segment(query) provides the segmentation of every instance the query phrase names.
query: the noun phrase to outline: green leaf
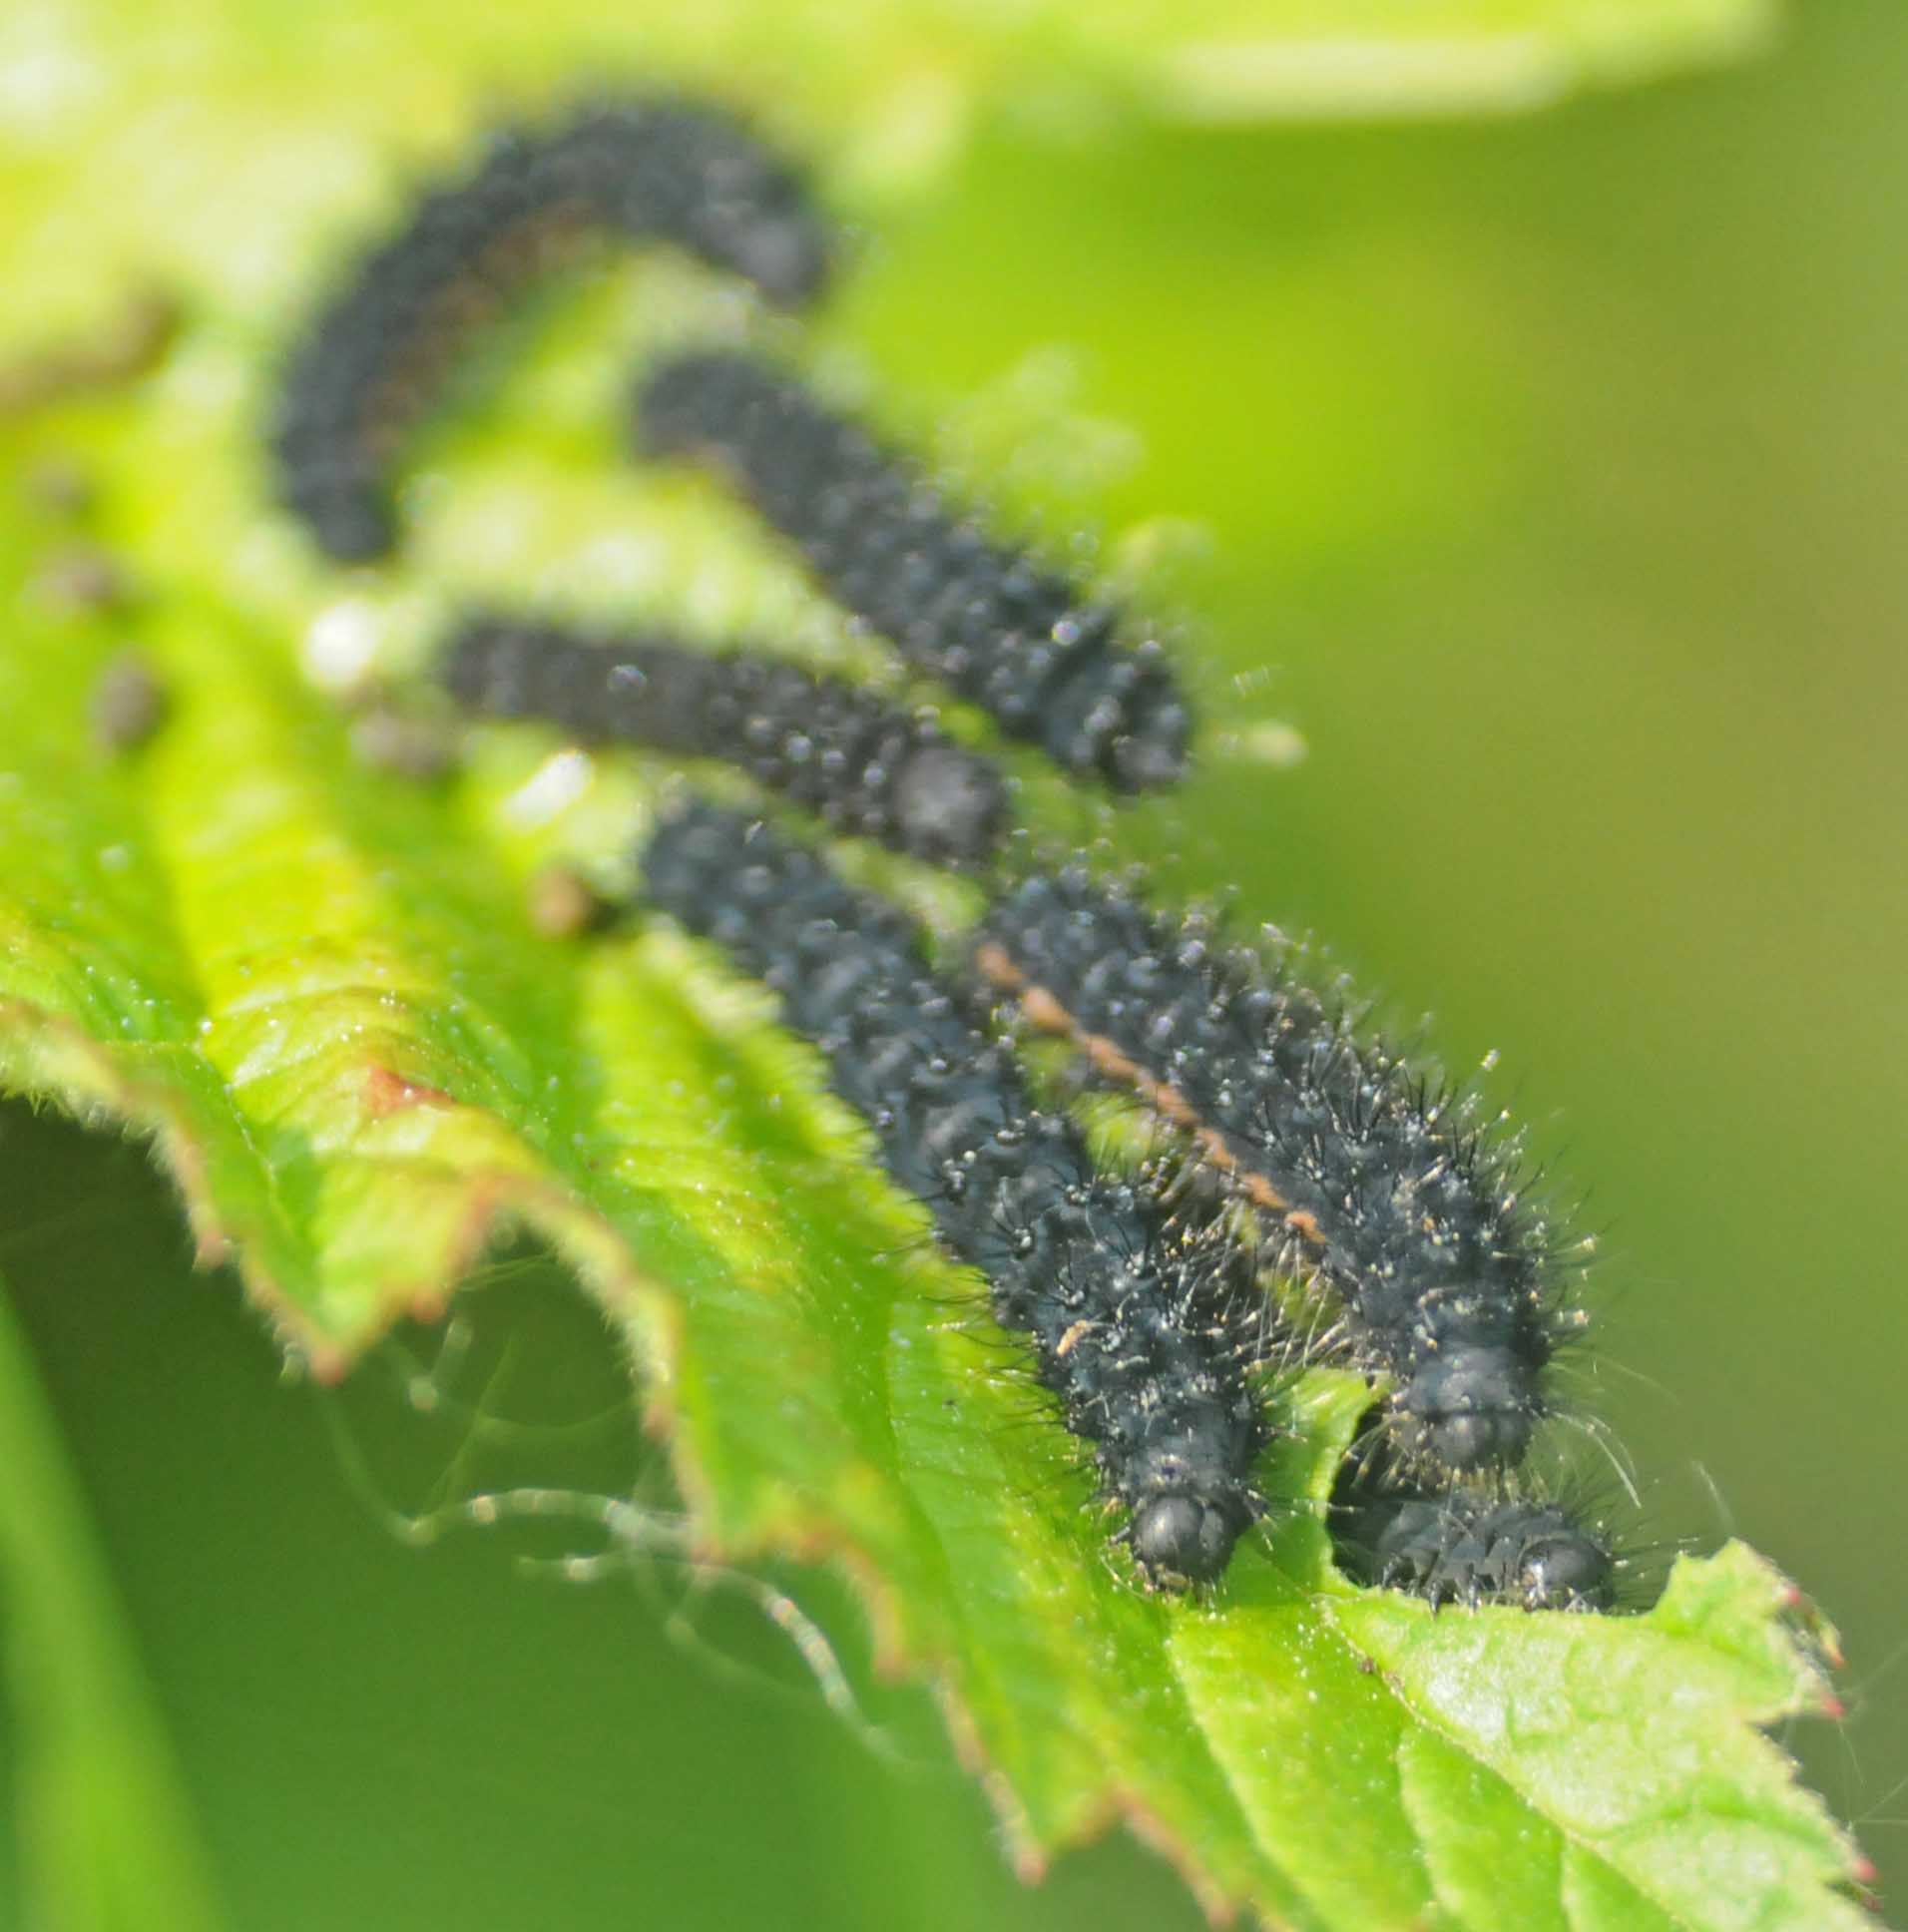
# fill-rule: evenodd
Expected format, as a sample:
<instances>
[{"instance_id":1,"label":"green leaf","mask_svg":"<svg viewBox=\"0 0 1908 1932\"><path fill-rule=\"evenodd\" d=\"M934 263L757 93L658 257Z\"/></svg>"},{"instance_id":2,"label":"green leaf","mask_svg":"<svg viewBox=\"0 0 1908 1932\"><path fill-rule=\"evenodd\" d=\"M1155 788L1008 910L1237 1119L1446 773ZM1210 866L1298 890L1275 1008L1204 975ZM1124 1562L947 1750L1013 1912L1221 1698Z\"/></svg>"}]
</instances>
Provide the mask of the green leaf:
<instances>
[{"instance_id":1,"label":"green leaf","mask_svg":"<svg viewBox=\"0 0 1908 1932\"><path fill-rule=\"evenodd\" d=\"M26 1922L53 1932L207 1932L218 1923L190 1815L107 1575L92 1540L83 1498L63 1455L56 1424L44 1402L4 1282L0 1282L0 1605L5 1609L13 1729L19 1737L19 1814L28 1892Z\"/></svg>"},{"instance_id":2,"label":"green leaf","mask_svg":"<svg viewBox=\"0 0 1908 1932\"><path fill-rule=\"evenodd\" d=\"M1264 1473L1275 1533L1240 1555L1211 1605L1148 1598L1113 1568L1073 1446L1042 1421L974 1282L935 1255L918 1206L896 1197L764 997L660 924L561 946L532 930L525 884L555 855L615 878L668 772L639 760L587 759L532 731L478 731L460 774L435 786L368 768L320 685L406 674L451 596L481 586L677 612L852 661L863 651L707 491L621 468L611 410L632 338L693 324L712 297L689 276L643 267L588 289L437 454L459 488L417 495L414 543L401 571L331 578L264 506L254 451L262 382L338 223L372 206L395 133L462 122L476 75L523 49L477 16L408 7L335 42L290 8L240 38L214 13L119 21L110 63L101 15L75 16L66 166L27 154L1 175L36 324L152 272L184 297L186 326L153 373L127 391L82 392L0 426L10 487L54 458L89 470L101 497L85 534L130 580L128 599L87 604L54 565L74 533L53 506L0 526L0 573L13 615L0 657L0 1081L153 1136L207 1256L230 1254L289 1348L335 1375L401 1312L431 1313L503 1228L530 1228L570 1261L621 1330L711 1555L832 1558L862 1586L885 1660L933 1681L1026 1869L1123 1816L1173 1856L1210 1909L1240 1901L1289 1926L1855 1926L1856 1852L1757 1727L1828 1705L1820 1641L1793 1617L1789 1588L1746 1550L1677 1565L1664 1602L1644 1618L1432 1617L1422 1605L1350 1590L1331 1570L1317 1510L1366 1391L1323 1371L1280 1393L1295 1431ZM947 74L1095 72L1091 30L1058 10L1028 13L1013 37L950 34ZM152 742L109 756L88 723L95 679L132 638L170 692L170 715ZM864 51L817 91L866 89L859 128L880 130L883 98ZM960 916L960 892L903 880L942 919ZM940 47L911 13L880 44ZM546 15L525 84L557 71ZM1145 38L1192 45L1183 13Z\"/></svg>"}]
</instances>

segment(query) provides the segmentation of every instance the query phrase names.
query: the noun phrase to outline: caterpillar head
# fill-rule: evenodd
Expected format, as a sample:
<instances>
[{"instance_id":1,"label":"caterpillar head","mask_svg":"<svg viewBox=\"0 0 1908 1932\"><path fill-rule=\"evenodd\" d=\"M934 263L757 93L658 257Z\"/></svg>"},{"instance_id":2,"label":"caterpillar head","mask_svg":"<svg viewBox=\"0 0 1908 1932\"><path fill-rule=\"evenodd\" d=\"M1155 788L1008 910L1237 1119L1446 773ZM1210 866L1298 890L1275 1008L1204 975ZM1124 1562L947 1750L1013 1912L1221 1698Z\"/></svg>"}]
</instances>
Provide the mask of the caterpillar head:
<instances>
[{"instance_id":1,"label":"caterpillar head","mask_svg":"<svg viewBox=\"0 0 1908 1932\"><path fill-rule=\"evenodd\" d=\"M1533 1511L1514 1542L1506 1572L1507 1595L1529 1608L1608 1610L1613 1605L1617 1566L1612 1551L1599 1537L1573 1523L1559 1508L1547 1507Z\"/></svg>"},{"instance_id":2,"label":"caterpillar head","mask_svg":"<svg viewBox=\"0 0 1908 1932\"><path fill-rule=\"evenodd\" d=\"M1603 1535L1563 1504L1532 1498L1489 1499L1460 1491L1441 1496L1379 1490L1361 1493L1355 1488L1340 1509L1349 1519L1350 1544L1342 1553L1354 1574L1382 1586L1407 1590L1438 1606L1456 1603L1472 1609L1491 1603L1523 1609L1606 1612L1614 1608L1619 1561Z\"/></svg>"},{"instance_id":3,"label":"caterpillar head","mask_svg":"<svg viewBox=\"0 0 1908 1932\"><path fill-rule=\"evenodd\" d=\"M1226 1505L1184 1492L1154 1496L1135 1510L1127 1537L1137 1561L1155 1583L1179 1582L1195 1585L1214 1581L1222 1572L1239 1535L1249 1522Z\"/></svg>"},{"instance_id":4,"label":"caterpillar head","mask_svg":"<svg viewBox=\"0 0 1908 1932\"><path fill-rule=\"evenodd\" d=\"M1501 1344L1458 1345L1433 1357L1417 1370L1396 1396L1396 1427L1400 1445L1409 1457L1460 1475L1510 1465L1522 1460L1539 1417L1530 1392L1532 1378L1510 1349Z\"/></svg>"},{"instance_id":5,"label":"caterpillar head","mask_svg":"<svg viewBox=\"0 0 1908 1932\"><path fill-rule=\"evenodd\" d=\"M1147 1446L1141 1453L1132 1488L1133 1507L1124 1538L1151 1583L1169 1588L1209 1584L1221 1575L1237 1541L1264 1510L1259 1496L1229 1470L1238 1464L1225 1439L1235 1431L1226 1423L1218 1423L1208 1441L1188 1430Z\"/></svg>"}]
</instances>

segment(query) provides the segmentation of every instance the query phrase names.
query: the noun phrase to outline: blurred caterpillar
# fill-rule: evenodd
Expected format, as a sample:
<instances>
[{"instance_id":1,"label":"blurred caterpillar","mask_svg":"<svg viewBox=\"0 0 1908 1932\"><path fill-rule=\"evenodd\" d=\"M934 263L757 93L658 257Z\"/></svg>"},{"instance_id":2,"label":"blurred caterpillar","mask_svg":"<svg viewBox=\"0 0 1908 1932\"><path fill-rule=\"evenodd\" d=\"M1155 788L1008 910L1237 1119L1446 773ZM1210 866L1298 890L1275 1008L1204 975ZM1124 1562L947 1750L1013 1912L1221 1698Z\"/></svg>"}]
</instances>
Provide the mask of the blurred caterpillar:
<instances>
[{"instance_id":1,"label":"blurred caterpillar","mask_svg":"<svg viewBox=\"0 0 1908 1932\"><path fill-rule=\"evenodd\" d=\"M1064 769L1131 791L1173 783L1185 772L1190 714L1158 641L1122 642L1120 612L988 536L914 467L809 393L793 376L739 352L687 353L663 364L642 381L636 405L636 441L642 453L700 458L726 476L797 550L832 598L894 644L903 657L994 717L1006 734L1038 743Z\"/></svg>"},{"instance_id":2,"label":"blurred caterpillar","mask_svg":"<svg viewBox=\"0 0 1908 1932\"><path fill-rule=\"evenodd\" d=\"M554 624L486 614L469 617L454 635L438 668L441 681L464 706L500 718L544 718L589 740L623 742L682 756L719 758L736 763L763 787L815 813L836 832L869 837L929 861L972 865L995 848L1009 823L1005 780L990 760L951 743L935 725L849 685L758 654L701 652L655 637L587 634Z\"/></svg>"},{"instance_id":3,"label":"blurred caterpillar","mask_svg":"<svg viewBox=\"0 0 1908 1932\"><path fill-rule=\"evenodd\" d=\"M795 171L722 109L665 96L584 102L551 126L510 125L491 134L474 169L422 190L402 228L365 254L293 351L282 375L270 439L281 499L328 555L343 563L384 556L395 540L389 477L403 435L429 404L434 387L465 336L527 279L570 254L582 234L601 230L638 243L669 242L751 282L770 301L798 308L817 295L827 275L832 238Z\"/></svg>"}]
</instances>

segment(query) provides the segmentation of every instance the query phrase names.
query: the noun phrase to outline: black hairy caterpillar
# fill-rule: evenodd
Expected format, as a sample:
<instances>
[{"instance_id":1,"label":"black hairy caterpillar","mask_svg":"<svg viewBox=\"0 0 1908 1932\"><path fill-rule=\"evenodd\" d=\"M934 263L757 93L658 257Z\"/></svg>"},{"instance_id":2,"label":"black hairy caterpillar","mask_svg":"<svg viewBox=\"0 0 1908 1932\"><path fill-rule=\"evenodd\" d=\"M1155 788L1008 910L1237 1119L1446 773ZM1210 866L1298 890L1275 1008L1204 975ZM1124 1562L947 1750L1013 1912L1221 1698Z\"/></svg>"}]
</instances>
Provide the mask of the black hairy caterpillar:
<instances>
[{"instance_id":1,"label":"black hairy caterpillar","mask_svg":"<svg viewBox=\"0 0 1908 1932\"><path fill-rule=\"evenodd\" d=\"M1522 1198L1516 1140L1478 1131L1460 1098L1435 1093L1380 1041L1365 1039L1341 997L1325 997L1243 947L1228 947L1207 921L1163 917L1077 863L1025 880L994 905L974 944L977 970L1035 1026L1069 1038L1102 1076L1128 1087L1195 1140L1207 1165L1252 1203L1268 1232L1269 1259L1284 1273L1337 1294L1342 1338L1361 1367L1391 1377L1386 1436L1404 1465L1459 1477L1518 1462L1546 1408L1541 1377L1558 1344L1583 1318L1557 1302L1556 1263L1564 1251L1543 1210Z\"/></svg>"},{"instance_id":2,"label":"black hairy caterpillar","mask_svg":"<svg viewBox=\"0 0 1908 1932\"><path fill-rule=\"evenodd\" d=\"M928 1205L946 1247L986 1276L998 1320L1032 1336L1039 1378L1060 1400L1068 1428L1094 1445L1105 1495L1128 1514L1121 1536L1152 1583L1166 1585L1211 1582L1263 1507L1249 1473L1270 1432L1248 1376L1267 1349L1267 1309L1241 1248L1214 1222L1177 1226L1162 1193L1097 1172L1076 1125L1032 1106L1011 1050L975 1029L951 988L928 970L913 923L881 899L843 883L812 853L735 810L691 800L656 829L642 858L645 898L695 933L712 938L779 995L787 1024L822 1051L835 1091L870 1122L888 1173Z\"/></svg>"},{"instance_id":3,"label":"black hairy caterpillar","mask_svg":"<svg viewBox=\"0 0 1908 1932\"><path fill-rule=\"evenodd\" d=\"M463 705L498 717L547 719L589 739L621 741L687 756L721 758L737 763L760 785L819 815L836 832L873 838L929 861L972 864L994 850L1009 823L1006 781L991 762L950 742L938 728L867 692L760 655L698 652L651 636L591 636L561 626L488 614L470 617L458 629L439 668L441 680Z\"/></svg>"},{"instance_id":4,"label":"black hairy caterpillar","mask_svg":"<svg viewBox=\"0 0 1908 1932\"><path fill-rule=\"evenodd\" d=\"M796 173L724 111L666 97L588 102L548 129L518 124L497 131L470 173L425 190L402 230L372 249L308 331L284 371L272 438L282 500L330 556L347 563L385 555L395 538L387 478L400 435L425 408L435 379L469 326L485 318L511 288L557 257L581 230L606 230L634 241L671 242L747 279L772 301L798 307L817 294L828 268L830 237Z\"/></svg>"},{"instance_id":5,"label":"black hairy caterpillar","mask_svg":"<svg viewBox=\"0 0 1908 1932\"><path fill-rule=\"evenodd\" d=\"M1122 643L1119 612L994 541L905 461L811 395L793 376L739 352L684 354L653 371L641 385L636 406L636 443L646 455L695 455L724 472L803 557L822 586L845 608L895 644L905 658L991 714L1008 734L1039 743L1061 766L1131 791L1171 783L1184 774L1189 724L1187 706L1159 642Z\"/></svg>"},{"instance_id":6,"label":"black hairy caterpillar","mask_svg":"<svg viewBox=\"0 0 1908 1932\"><path fill-rule=\"evenodd\" d=\"M1284 1272L1332 1288L1343 1308L1339 1331L1360 1367L1392 1377L1389 1443L1417 1468L1460 1475L1518 1461L1543 1410L1541 1375L1570 1317L1552 1307L1552 1238L1541 1215L1518 1205L1513 1148L1472 1132L1460 1108L1427 1095L1406 1064L1359 1035L1341 1004L1267 970L1257 955L1222 947L1199 921L1172 922L1073 864L1013 887L984 921L973 954L983 979L1014 996L1031 1023L1069 1037L1101 1073L1133 1089L1197 1142L1205 1162L1248 1197L1272 1231L1269 1259ZM999 830L1001 792L935 770L903 803L890 788L908 769L901 720L862 695L758 658L716 659L638 643L607 654L554 629L479 619L454 648L444 677L460 698L506 716L543 715L582 732L732 760L833 823L934 855L936 814L984 804L988 830ZM942 850L974 851L973 817L954 817L937 838ZM810 721L836 703L849 726L837 735Z\"/></svg>"},{"instance_id":7,"label":"black hairy caterpillar","mask_svg":"<svg viewBox=\"0 0 1908 1932\"><path fill-rule=\"evenodd\" d=\"M1535 1497L1482 1495L1462 1488L1445 1493L1353 1486L1333 1499L1340 1565L1358 1581L1412 1592L1436 1606L1497 1604L1526 1609L1607 1612L1616 1607L1619 1559L1606 1539L1560 1502Z\"/></svg>"}]
</instances>

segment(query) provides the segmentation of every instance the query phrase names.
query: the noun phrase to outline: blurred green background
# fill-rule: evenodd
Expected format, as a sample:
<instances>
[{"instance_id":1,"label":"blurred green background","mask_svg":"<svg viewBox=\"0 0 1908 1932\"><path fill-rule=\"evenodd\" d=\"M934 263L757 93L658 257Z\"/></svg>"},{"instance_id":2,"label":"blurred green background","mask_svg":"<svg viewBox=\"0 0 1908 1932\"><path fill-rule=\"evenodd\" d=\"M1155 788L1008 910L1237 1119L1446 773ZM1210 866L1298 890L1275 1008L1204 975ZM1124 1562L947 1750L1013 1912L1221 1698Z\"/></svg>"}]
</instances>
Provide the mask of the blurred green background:
<instances>
[{"instance_id":1,"label":"blurred green background","mask_svg":"<svg viewBox=\"0 0 1908 1932\"><path fill-rule=\"evenodd\" d=\"M1192 888L1236 882L1244 911L1314 932L1464 1068L1497 1048L1501 1083L1606 1232L1597 1348L1580 1385L1650 1482L1651 1534L1712 1543L1736 1530L1792 1573L1844 1629L1849 1719L1796 1735L1813 1780L1860 1829L1888 1894L1908 1890L1904 1359L1908 726L1908 10L1875 0L1803 9L1771 61L1515 122L1375 131L1122 128L1074 141L997 127L880 232L844 292L842 325L895 393L948 403L1056 345L1073 358L1078 406L1138 431L1139 458L1105 494L1113 520L1185 515L1211 534L1184 575L1212 718L1295 724L1311 755L1285 768L1216 745L1196 785L1123 831ZM167 1195L137 1151L10 1108L0 1118L0 1249L181 1755L237 1927L602 1925L1192 1926L1172 1875L1128 1841L1065 1862L1044 1891L1024 1894L1000 1864L985 1808L913 1692L866 1691L909 1761L897 1771L833 1716L755 1613L716 1601L701 1645L674 1641L642 1595L518 1580L497 1537L406 1550L367 1507L342 1432L398 1501L424 1493L462 1437L393 1397L390 1350L341 1396L292 1387L227 1278L194 1276ZM598 1322L533 1265L500 1269L493 1310L522 1329L486 1399L532 1419L615 1409L618 1382ZM600 1429L507 1445L484 1477L616 1482L638 1452L614 1417ZM859 1667L857 1621L828 1581L788 1579Z\"/></svg>"}]
</instances>

